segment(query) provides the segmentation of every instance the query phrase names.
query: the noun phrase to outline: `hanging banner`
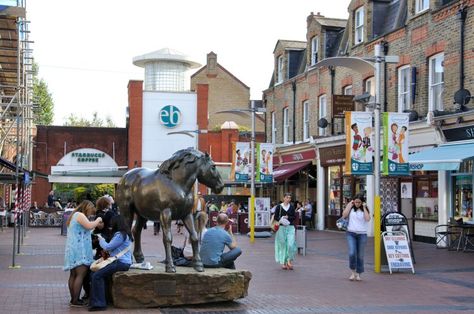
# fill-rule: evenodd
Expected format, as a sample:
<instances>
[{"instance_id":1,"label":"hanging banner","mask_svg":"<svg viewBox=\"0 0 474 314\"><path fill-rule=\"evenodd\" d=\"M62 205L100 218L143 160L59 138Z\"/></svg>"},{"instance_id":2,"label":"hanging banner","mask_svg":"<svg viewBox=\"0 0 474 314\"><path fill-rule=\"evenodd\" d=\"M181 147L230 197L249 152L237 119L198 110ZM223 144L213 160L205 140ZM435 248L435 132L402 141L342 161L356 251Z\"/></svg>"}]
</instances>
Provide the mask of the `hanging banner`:
<instances>
[{"instance_id":1,"label":"hanging banner","mask_svg":"<svg viewBox=\"0 0 474 314\"><path fill-rule=\"evenodd\" d=\"M409 124L409 113L403 113L383 112L383 163L382 170L384 175L409 175L408 150L408 138L409 132L408 128Z\"/></svg>"},{"instance_id":2,"label":"hanging banner","mask_svg":"<svg viewBox=\"0 0 474 314\"><path fill-rule=\"evenodd\" d=\"M256 147L257 149L257 173L256 182L273 182L273 159L274 145L270 143L258 143Z\"/></svg>"},{"instance_id":3,"label":"hanging banner","mask_svg":"<svg viewBox=\"0 0 474 314\"><path fill-rule=\"evenodd\" d=\"M373 146L374 141L373 136L372 118L373 116L371 112L345 112L346 122L346 165L345 170L347 175L365 175L373 173L373 155L374 151Z\"/></svg>"},{"instance_id":4,"label":"hanging banner","mask_svg":"<svg viewBox=\"0 0 474 314\"><path fill-rule=\"evenodd\" d=\"M233 144L233 149L234 155L232 165L232 173L231 177L236 181L248 181L251 175L250 152L250 142L237 142Z\"/></svg>"}]
</instances>

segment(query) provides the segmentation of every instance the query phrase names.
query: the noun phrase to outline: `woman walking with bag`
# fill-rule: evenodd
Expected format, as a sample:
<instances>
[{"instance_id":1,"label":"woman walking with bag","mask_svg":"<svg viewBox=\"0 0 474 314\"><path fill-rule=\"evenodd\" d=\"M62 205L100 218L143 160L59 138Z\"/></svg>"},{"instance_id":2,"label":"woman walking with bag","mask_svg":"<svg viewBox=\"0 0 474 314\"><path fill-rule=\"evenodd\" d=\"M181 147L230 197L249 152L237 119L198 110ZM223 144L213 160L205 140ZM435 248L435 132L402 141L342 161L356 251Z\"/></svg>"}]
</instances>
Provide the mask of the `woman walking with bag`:
<instances>
[{"instance_id":1,"label":"woman walking with bag","mask_svg":"<svg viewBox=\"0 0 474 314\"><path fill-rule=\"evenodd\" d=\"M275 237L275 259L282 267L282 269L289 270L293 269L292 261L294 260L297 249L296 247L295 232L294 221L296 217L295 207L290 203L291 199L291 193L285 193L283 202L275 207L274 220L279 221L279 227Z\"/></svg>"},{"instance_id":2,"label":"woman walking with bag","mask_svg":"<svg viewBox=\"0 0 474 314\"><path fill-rule=\"evenodd\" d=\"M364 204L365 198L361 195L356 195L346 206L343 212L342 217L349 219L346 235L349 253L349 267L352 272L349 278L352 281L360 281L361 279L360 274L364 272L364 260L365 248L367 241L368 222L370 221L370 213L365 203Z\"/></svg>"},{"instance_id":3,"label":"woman walking with bag","mask_svg":"<svg viewBox=\"0 0 474 314\"><path fill-rule=\"evenodd\" d=\"M109 243L103 237L99 236L99 244L104 250L108 251L111 257L117 256L117 259L110 264L92 274L91 283L91 293L89 306L89 311L101 311L106 310L107 305L105 287L105 278L111 278L113 274L119 271L128 271L132 263L132 257L130 249L132 238L132 234L122 215L112 217L110 224L113 236Z\"/></svg>"},{"instance_id":4,"label":"woman walking with bag","mask_svg":"<svg viewBox=\"0 0 474 314\"><path fill-rule=\"evenodd\" d=\"M84 279L93 260L93 256L91 236L91 231L95 228L102 222L102 218L98 217L95 221L90 222L87 217L95 214L96 210L92 202L85 200L74 211L70 216L66 224L68 229L67 234L64 269L65 271L69 270L70 272L68 283L69 290L71 298L70 303L71 306L82 306L86 304L80 298L81 291Z\"/></svg>"}]
</instances>

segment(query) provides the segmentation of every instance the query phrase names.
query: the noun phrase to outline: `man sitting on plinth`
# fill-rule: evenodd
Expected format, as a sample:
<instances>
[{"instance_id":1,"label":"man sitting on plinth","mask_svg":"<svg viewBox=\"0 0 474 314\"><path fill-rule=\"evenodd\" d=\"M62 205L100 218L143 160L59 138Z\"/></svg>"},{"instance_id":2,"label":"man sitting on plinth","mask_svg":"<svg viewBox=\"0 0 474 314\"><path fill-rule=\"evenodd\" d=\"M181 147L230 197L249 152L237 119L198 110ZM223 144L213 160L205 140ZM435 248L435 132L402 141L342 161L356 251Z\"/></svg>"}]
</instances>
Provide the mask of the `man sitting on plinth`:
<instances>
[{"instance_id":1,"label":"man sitting on plinth","mask_svg":"<svg viewBox=\"0 0 474 314\"><path fill-rule=\"evenodd\" d=\"M226 213L220 213L217 217L217 226L207 230L202 239L200 255L203 263L205 267L210 267L215 268L222 267L231 269L235 269L234 261L241 255L242 251L237 245L237 243L232 232L232 224ZM224 253L225 246L227 246L230 250Z\"/></svg>"}]
</instances>

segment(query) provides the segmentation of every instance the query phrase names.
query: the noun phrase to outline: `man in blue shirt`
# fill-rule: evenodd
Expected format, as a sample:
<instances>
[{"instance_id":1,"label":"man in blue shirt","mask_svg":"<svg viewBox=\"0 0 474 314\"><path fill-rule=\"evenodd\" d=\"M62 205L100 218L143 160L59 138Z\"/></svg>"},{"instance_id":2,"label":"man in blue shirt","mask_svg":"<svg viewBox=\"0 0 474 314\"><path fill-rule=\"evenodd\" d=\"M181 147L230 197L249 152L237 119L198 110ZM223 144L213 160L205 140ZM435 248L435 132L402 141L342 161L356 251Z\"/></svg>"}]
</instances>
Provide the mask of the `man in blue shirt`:
<instances>
[{"instance_id":1,"label":"man in blue shirt","mask_svg":"<svg viewBox=\"0 0 474 314\"><path fill-rule=\"evenodd\" d=\"M224 213L220 213L217 217L217 226L210 229L204 234L201 245L200 256L205 267L210 267L215 268L222 267L231 269L235 269L234 261L240 256L242 252L240 248L237 247L236 241L233 235L231 225L228 216ZM228 252L224 253L225 245L230 249Z\"/></svg>"}]
</instances>

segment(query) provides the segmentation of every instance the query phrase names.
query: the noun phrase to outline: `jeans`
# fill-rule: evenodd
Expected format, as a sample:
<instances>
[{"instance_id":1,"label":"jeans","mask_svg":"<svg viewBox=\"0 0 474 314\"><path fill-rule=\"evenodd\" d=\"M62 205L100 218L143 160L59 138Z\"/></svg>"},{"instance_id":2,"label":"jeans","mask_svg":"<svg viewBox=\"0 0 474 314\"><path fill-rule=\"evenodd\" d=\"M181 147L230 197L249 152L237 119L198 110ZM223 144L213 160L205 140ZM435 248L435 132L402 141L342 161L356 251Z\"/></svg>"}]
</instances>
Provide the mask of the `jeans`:
<instances>
[{"instance_id":1,"label":"jeans","mask_svg":"<svg viewBox=\"0 0 474 314\"><path fill-rule=\"evenodd\" d=\"M219 263L215 265L204 265L205 267L210 268L218 268L223 267L221 268L235 269L235 265L234 261L242 254L242 250L238 247L237 247L233 249L232 249L227 252L222 254L221 258Z\"/></svg>"},{"instance_id":2,"label":"jeans","mask_svg":"<svg viewBox=\"0 0 474 314\"><path fill-rule=\"evenodd\" d=\"M354 270L359 274L364 272L364 256L365 248L367 241L367 234L359 234L347 231L346 234L348 246L349 254L349 268L354 271Z\"/></svg>"},{"instance_id":3,"label":"jeans","mask_svg":"<svg viewBox=\"0 0 474 314\"><path fill-rule=\"evenodd\" d=\"M91 277L91 291L89 305L91 307L107 307L106 294L105 290L106 288L105 279L112 277L113 274L119 271L126 271L130 269L130 264L126 264L117 260L112 263L96 272L93 273Z\"/></svg>"}]
</instances>

